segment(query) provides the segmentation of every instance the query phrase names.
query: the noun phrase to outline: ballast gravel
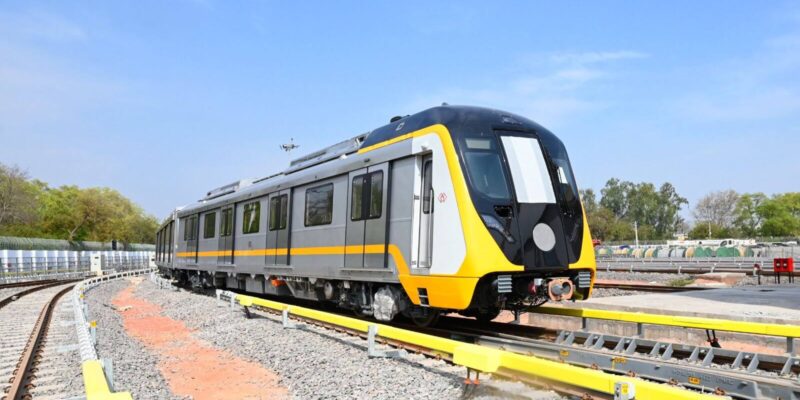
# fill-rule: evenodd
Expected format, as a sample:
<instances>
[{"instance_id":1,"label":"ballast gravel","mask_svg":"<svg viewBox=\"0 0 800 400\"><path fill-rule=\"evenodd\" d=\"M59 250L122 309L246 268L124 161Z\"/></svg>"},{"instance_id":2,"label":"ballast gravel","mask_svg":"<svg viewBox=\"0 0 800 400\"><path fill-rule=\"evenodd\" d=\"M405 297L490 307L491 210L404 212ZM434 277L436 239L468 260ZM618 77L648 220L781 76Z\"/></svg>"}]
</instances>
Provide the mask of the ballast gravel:
<instances>
[{"instance_id":1,"label":"ballast gravel","mask_svg":"<svg viewBox=\"0 0 800 400\"><path fill-rule=\"evenodd\" d=\"M278 316L254 312L251 319L246 319L240 307L229 308L227 304L212 297L183 291L161 289L145 279L137 288L135 294L163 308L165 316L181 321L194 331L196 337L240 357L261 364L279 375L281 385L287 387L294 399L335 399L358 398L385 399L446 399L463 398L465 369L419 355L407 355L404 359L368 358L365 340L318 327L303 329L283 329ZM156 366L157 358L124 333L120 318L110 306L110 301L117 292L128 286L128 280L102 284L87 294L90 311L98 320L98 347L101 357L113 357L117 388L131 391L135 398L179 398L170 393ZM552 391L535 389L506 382L490 380L484 377L482 385L467 397L485 399L507 398L544 400L563 398Z\"/></svg>"},{"instance_id":2,"label":"ballast gravel","mask_svg":"<svg viewBox=\"0 0 800 400\"><path fill-rule=\"evenodd\" d=\"M167 384L158 369L158 357L152 354L138 342L127 335L123 326L121 317L112 306L111 301L118 292L129 286L130 282L126 280L115 280L95 287L86 292L86 301L89 311L89 319L97 321L97 350L99 358L110 359L113 364L115 389L119 391L130 391L134 399L182 399L182 397L174 396L168 388Z\"/></svg>"}]
</instances>

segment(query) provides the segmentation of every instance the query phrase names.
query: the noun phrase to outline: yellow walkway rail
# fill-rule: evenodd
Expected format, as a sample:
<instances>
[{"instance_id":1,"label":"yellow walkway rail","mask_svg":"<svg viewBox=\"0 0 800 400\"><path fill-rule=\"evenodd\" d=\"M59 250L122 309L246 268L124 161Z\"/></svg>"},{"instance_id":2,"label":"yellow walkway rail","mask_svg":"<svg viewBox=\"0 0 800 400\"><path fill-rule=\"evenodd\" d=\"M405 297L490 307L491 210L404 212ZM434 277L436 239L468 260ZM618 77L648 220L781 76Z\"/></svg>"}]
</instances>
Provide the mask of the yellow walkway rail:
<instances>
[{"instance_id":1,"label":"yellow walkway rail","mask_svg":"<svg viewBox=\"0 0 800 400\"><path fill-rule=\"evenodd\" d=\"M278 311L288 310L290 314L366 333L371 325L378 326L378 336L425 348L451 356L454 363L482 372L491 373L501 369L538 378L545 379L612 395L616 383L621 382L634 384L637 398L658 400L705 399L720 399L724 397L700 393L680 388L629 377L616 375L531 356L470 344L381 324L357 319L245 295L232 294L242 307L258 306Z\"/></svg>"},{"instance_id":2,"label":"yellow walkway rail","mask_svg":"<svg viewBox=\"0 0 800 400\"><path fill-rule=\"evenodd\" d=\"M794 338L800 338L800 325L789 325L727 320L721 319L697 317L654 314L635 312L595 309L556 307L538 307L531 312L543 314L595 319L610 320L654 325L673 326L686 328L705 329L741 333Z\"/></svg>"},{"instance_id":3,"label":"yellow walkway rail","mask_svg":"<svg viewBox=\"0 0 800 400\"><path fill-rule=\"evenodd\" d=\"M82 371L86 396L87 400L132 400L132 395L128 392L118 392L114 393L110 389L104 373L102 363L98 360L89 360L82 363Z\"/></svg>"}]
</instances>

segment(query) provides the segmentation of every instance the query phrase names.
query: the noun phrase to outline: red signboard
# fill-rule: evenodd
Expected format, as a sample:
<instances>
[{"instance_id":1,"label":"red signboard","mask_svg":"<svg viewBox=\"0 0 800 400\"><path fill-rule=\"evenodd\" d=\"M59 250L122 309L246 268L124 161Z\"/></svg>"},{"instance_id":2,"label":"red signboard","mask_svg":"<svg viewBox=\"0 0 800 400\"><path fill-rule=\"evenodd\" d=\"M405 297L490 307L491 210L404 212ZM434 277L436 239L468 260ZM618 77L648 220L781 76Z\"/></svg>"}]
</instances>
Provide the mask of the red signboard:
<instances>
[{"instance_id":1,"label":"red signboard","mask_svg":"<svg viewBox=\"0 0 800 400\"><path fill-rule=\"evenodd\" d=\"M793 258L775 258L773 261L774 272L779 273L794 273L794 262Z\"/></svg>"}]
</instances>

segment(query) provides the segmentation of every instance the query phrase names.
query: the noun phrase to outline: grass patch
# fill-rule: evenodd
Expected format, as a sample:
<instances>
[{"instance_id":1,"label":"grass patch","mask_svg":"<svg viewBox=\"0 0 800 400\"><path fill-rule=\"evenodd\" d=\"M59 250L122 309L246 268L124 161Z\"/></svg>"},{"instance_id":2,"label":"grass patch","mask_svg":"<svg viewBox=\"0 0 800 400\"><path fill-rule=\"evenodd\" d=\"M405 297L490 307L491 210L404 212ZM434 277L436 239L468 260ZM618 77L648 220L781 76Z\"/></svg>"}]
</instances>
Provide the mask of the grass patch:
<instances>
[{"instance_id":1,"label":"grass patch","mask_svg":"<svg viewBox=\"0 0 800 400\"><path fill-rule=\"evenodd\" d=\"M671 280L672 281L667 282L667 285L673 287L683 287L688 285L694 283L695 279L691 277L682 277L684 278L679 278Z\"/></svg>"}]
</instances>

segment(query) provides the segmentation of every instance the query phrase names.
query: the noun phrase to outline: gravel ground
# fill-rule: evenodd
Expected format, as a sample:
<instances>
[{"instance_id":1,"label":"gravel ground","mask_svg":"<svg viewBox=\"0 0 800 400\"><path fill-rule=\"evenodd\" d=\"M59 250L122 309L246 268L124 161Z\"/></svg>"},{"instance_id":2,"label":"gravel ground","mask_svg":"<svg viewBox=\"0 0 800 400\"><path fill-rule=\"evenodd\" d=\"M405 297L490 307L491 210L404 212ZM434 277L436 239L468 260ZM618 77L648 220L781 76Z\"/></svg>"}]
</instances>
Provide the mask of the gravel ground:
<instances>
[{"instance_id":1,"label":"gravel ground","mask_svg":"<svg viewBox=\"0 0 800 400\"><path fill-rule=\"evenodd\" d=\"M0 289L0 299L3 299L30 288L31 287L16 287L12 288Z\"/></svg>"},{"instance_id":2,"label":"gravel ground","mask_svg":"<svg viewBox=\"0 0 800 400\"><path fill-rule=\"evenodd\" d=\"M182 398L173 395L166 386L166 382L157 368L158 358L144 349L140 344L125 333L120 315L111 307L111 299L121 290L130 285L126 279L102 284L85 293L90 315L88 319L97 321L97 349L99 358L111 358L113 362L115 389L130 391L134 399L178 399Z\"/></svg>"},{"instance_id":3,"label":"gravel ground","mask_svg":"<svg viewBox=\"0 0 800 400\"><path fill-rule=\"evenodd\" d=\"M462 398L465 369L418 355L410 355L402 360L367 357L366 342L362 339L311 326L306 330L284 330L276 316L256 313L252 319L245 319L240 309L231 309L214 298L181 291L161 290L147 280L138 286L136 295L161 306L165 315L184 322L190 329L194 329L196 337L247 360L260 363L277 374L281 385L287 387L294 399L341 398L415 399L439 399ZM101 285L87 294L91 314L98 320L98 350L102 357L113 357L117 389L131 390L134 398L177 398L166 389L163 377L156 371L157 359L124 333L119 316L108 304L116 293L128 285L126 280ZM482 378L482 385L468 398L481 399L511 398L516 399L562 399L551 391L532 389L524 385Z\"/></svg>"}]
</instances>

